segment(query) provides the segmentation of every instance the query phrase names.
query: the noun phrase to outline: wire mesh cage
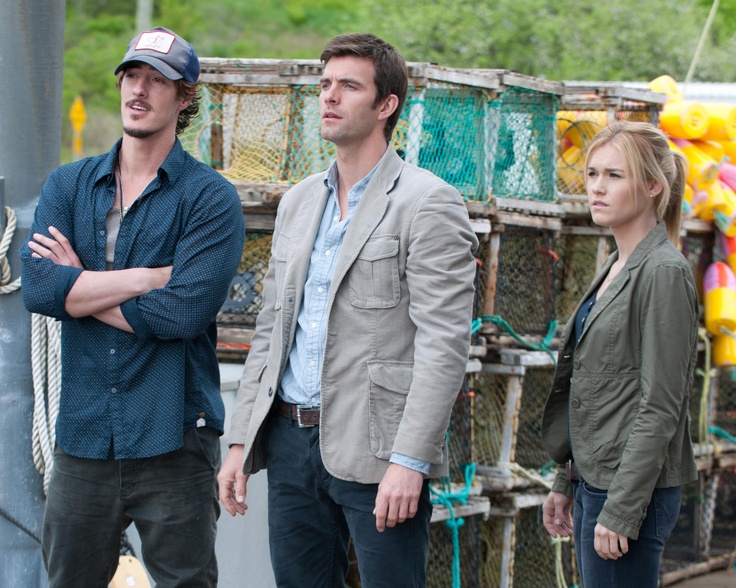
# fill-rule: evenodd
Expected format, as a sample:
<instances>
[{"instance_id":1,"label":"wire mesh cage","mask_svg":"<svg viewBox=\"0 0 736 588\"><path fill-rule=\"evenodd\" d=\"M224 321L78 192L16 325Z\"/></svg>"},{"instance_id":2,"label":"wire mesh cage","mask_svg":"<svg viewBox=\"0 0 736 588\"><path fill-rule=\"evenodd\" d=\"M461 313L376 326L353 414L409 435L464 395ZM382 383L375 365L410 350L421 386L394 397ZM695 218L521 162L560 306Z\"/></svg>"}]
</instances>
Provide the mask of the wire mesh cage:
<instances>
[{"instance_id":1,"label":"wire mesh cage","mask_svg":"<svg viewBox=\"0 0 736 588\"><path fill-rule=\"evenodd\" d=\"M541 417L553 376L553 367L525 367L487 364L484 371L474 377L473 386L475 391L473 421L473 450L478 466L495 467L500 463L514 462L525 468L538 469L549 463L549 457L541 442Z\"/></svg>"},{"instance_id":2,"label":"wire mesh cage","mask_svg":"<svg viewBox=\"0 0 736 588\"><path fill-rule=\"evenodd\" d=\"M691 221L684 221L685 232L681 239L681 251L688 261L696 281L697 289L702 302L703 292L703 279L705 272L713 261L713 253L715 241L715 234L711 226L707 226L703 227L698 224Z\"/></svg>"},{"instance_id":3,"label":"wire mesh cage","mask_svg":"<svg viewBox=\"0 0 736 588\"><path fill-rule=\"evenodd\" d=\"M454 186L469 200L488 202L492 196L549 201L555 199L554 124L558 95L562 93L562 85L500 70L456 70L412 62L409 66L410 86L406 103L394 133L392 144L407 161L428 169ZM319 62L204 58L202 62L202 96L199 116L181 137L184 147L199 159L219 169L231 181L240 182L293 184L327 167L334 156L334 146L320 137L319 78L322 66Z\"/></svg>"},{"instance_id":4,"label":"wire mesh cage","mask_svg":"<svg viewBox=\"0 0 736 588\"><path fill-rule=\"evenodd\" d=\"M218 324L223 326L242 327L251 327L255 325L255 320L263 305L262 294L262 282L268 267L271 251L272 232L247 231L240 263L237 272L230 284L227 298L217 318Z\"/></svg>"},{"instance_id":5,"label":"wire mesh cage","mask_svg":"<svg viewBox=\"0 0 736 588\"><path fill-rule=\"evenodd\" d=\"M506 224L498 239L497 266L487 278L494 281L493 287L485 290L492 293L494 299L486 302L487 314L492 314L501 318L518 334L523 336L534 335L544 335L548 332L551 322L555 320L554 267L557 257L554 251L554 231L534 227Z\"/></svg>"},{"instance_id":6,"label":"wire mesh cage","mask_svg":"<svg viewBox=\"0 0 736 588\"><path fill-rule=\"evenodd\" d=\"M555 312L558 322L563 323L569 319L608 256L616 248L614 238L609 234L599 229L582 227L566 227L566 230L556 236L553 249L556 259L554 266L554 278Z\"/></svg>"},{"instance_id":7,"label":"wire mesh cage","mask_svg":"<svg viewBox=\"0 0 736 588\"><path fill-rule=\"evenodd\" d=\"M565 82L565 92L561 99L561 105L556 117L557 147L557 189L563 196L574 196L585 195L584 168L588 147L596 134L604 127L618 120L630 120L657 124L660 109L666 99L664 95L644 90L626 87L615 83L596 83Z\"/></svg>"},{"instance_id":8,"label":"wire mesh cage","mask_svg":"<svg viewBox=\"0 0 736 588\"><path fill-rule=\"evenodd\" d=\"M541 434L542 416L547 397L552 385L554 371L553 366L541 367L527 368L523 377L521 401L519 408L518 425L515 453L515 462L526 469L540 469L550 462L550 458L542 443Z\"/></svg>"},{"instance_id":9,"label":"wire mesh cage","mask_svg":"<svg viewBox=\"0 0 736 588\"><path fill-rule=\"evenodd\" d=\"M445 522L438 522L430 525L429 556L427 571L427 588L449 588L453 586L453 560L454 554L452 530ZM480 539L480 530L483 523L480 516L463 517L463 525L458 529L460 585L464 588L485 588L487 585L480 582L479 573L479 562L481 546Z\"/></svg>"},{"instance_id":10,"label":"wire mesh cage","mask_svg":"<svg viewBox=\"0 0 736 588\"><path fill-rule=\"evenodd\" d=\"M481 525L481 546L479 564L480 585L484 587L529 588L572 586L576 584L576 575L572 542L555 542L543 527L541 507L544 495L531 494L497 498L501 502L522 504L508 510L509 515L492 516ZM499 511L507 510L502 506Z\"/></svg>"},{"instance_id":11,"label":"wire mesh cage","mask_svg":"<svg viewBox=\"0 0 736 588\"><path fill-rule=\"evenodd\" d=\"M713 415L713 425L717 427L716 431L723 432L731 438L736 437L736 368L732 367L723 367L718 370L718 384L715 396L715 405ZM728 440L729 438L722 434L719 437L719 442L723 444L724 449L730 451L736 451L736 445Z\"/></svg>"},{"instance_id":12,"label":"wire mesh cage","mask_svg":"<svg viewBox=\"0 0 736 588\"><path fill-rule=\"evenodd\" d=\"M716 478L715 487L715 498L714 511L712 519L712 530L710 536L710 546L709 553L711 558L724 558L731 559L736 558L736 468L732 466L714 473Z\"/></svg>"},{"instance_id":13,"label":"wire mesh cage","mask_svg":"<svg viewBox=\"0 0 736 588\"><path fill-rule=\"evenodd\" d=\"M708 509L706 509L706 500L709 489L708 482L704 472L700 472L698 480L683 485L680 513L675 527L666 543L660 566L661 573L666 573L692 566L707 559L707 548L709 527L708 522Z\"/></svg>"}]
</instances>

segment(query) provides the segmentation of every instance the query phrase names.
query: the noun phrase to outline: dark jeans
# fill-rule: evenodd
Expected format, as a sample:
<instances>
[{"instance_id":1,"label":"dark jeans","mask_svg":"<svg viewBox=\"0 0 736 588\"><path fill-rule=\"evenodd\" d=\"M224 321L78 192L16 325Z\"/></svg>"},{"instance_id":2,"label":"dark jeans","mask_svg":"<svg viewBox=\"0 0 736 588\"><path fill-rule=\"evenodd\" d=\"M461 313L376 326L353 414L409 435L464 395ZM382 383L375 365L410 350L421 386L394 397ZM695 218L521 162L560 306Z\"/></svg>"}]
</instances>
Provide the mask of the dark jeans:
<instances>
[{"instance_id":1,"label":"dark jeans","mask_svg":"<svg viewBox=\"0 0 736 588\"><path fill-rule=\"evenodd\" d=\"M655 489L650 502L637 540L628 540L629 551L617 560L604 560L594 550L594 530L600 513L607 497L607 491L592 487L582 480L574 484L574 543L578 569L582 588L657 588L659 581L659 565L664 546L677 521L680 509L682 488L678 487Z\"/></svg>"},{"instance_id":2,"label":"dark jeans","mask_svg":"<svg viewBox=\"0 0 736 588\"><path fill-rule=\"evenodd\" d=\"M49 486L43 529L43 551L51 588L70 587L101 588L107 587L117 568L121 534L130 523L134 522L141 538L143 561L158 587L214 587L217 583L217 564L214 551L217 519L219 514L215 476L220 464L219 434L211 428L197 428L185 433L183 449L150 458L125 460L96 460L73 457L56 448L54 466Z\"/></svg>"},{"instance_id":3,"label":"dark jeans","mask_svg":"<svg viewBox=\"0 0 736 588\"><path fill-rule=\"evenodd\" d=\"M268 476L269 540L272 564L277 584L281 588L343 588L348 567L348 542L352 535L363 588L421 588L425 586L428 551L428 526L432 511L427 481L423 487L416 517L378 533L373 512L378 485L344 481L331 476L324 467L319 450L319 427L301 428L293 421L281 416L271 416L264 435Z\"/></svg>"}]
</instances>

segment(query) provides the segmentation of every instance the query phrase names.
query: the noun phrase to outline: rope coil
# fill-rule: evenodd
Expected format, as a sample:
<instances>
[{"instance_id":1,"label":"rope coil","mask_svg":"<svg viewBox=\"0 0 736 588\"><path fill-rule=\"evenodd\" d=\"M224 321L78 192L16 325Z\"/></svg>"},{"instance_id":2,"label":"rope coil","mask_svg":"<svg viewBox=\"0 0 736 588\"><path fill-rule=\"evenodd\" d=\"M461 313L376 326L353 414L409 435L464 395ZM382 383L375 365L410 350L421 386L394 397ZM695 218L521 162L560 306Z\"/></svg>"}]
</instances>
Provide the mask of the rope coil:
<instances>
[{"instance_id":1,"label":"rope coil","mask_svg":"<svg viewBox=\"0 0 736 588\"><path fill-rule=\"evenodd\" d=\"M16 226L16 214L10 207L6 206L5 211L7 221L6 227L0 240L0 294L9 294L17 290L21 287L21 279L19 278L10 283L11 275L11 269L6 255L11 243Z\"/></svg>"}]
</instances>

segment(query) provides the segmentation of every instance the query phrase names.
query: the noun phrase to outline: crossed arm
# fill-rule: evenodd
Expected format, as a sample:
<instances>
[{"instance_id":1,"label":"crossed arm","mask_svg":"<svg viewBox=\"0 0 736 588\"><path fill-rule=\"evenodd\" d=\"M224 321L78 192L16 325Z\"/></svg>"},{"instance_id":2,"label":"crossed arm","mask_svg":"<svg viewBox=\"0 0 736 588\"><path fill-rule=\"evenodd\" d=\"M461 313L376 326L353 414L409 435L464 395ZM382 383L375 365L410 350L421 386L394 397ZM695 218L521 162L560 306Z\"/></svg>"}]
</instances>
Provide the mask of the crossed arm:
<instances>
[{"instance_id":1,"label":"crossed arm","mask_svg":"<svg viewBox=\"0 0 736 588\"><path fill-rule=\"evenodd\" d=\"M86 270L82 272L67 295L65 302L65 310L72 316L77 318L92 316L113 327L132 333L133 329L121 313L120 304L155 289L164 287L171 277L172 265L158 268L132 268L121 270L99 272ZM68 239L54 226L48 228L51 238L39 233L34 233L28 244L33 257L47 259L55 264L84 269L82 264Z\"/></svg>"}]
</instances>

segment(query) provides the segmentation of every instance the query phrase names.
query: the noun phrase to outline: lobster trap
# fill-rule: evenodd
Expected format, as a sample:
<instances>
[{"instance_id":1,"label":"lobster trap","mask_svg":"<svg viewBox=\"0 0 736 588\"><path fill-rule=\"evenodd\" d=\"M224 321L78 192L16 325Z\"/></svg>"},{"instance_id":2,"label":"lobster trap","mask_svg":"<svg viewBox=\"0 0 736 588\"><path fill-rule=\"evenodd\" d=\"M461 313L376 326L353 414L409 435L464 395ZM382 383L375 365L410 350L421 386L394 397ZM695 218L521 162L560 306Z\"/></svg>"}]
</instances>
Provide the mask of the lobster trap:
<instances>
[{"instance_id":1,"label":"lobster trap","mask_svg":"<svg viewBox=\"0 0 736 588\"><path fill-rule=\"evenodd\" d=\"M472 384L474 390L473 449L476 458L478 475L486 493L502 492L540 483L534 479L543 472L548 476L550 468L549 457L543 446L541 436L541 418L553 377L553 366L551 358L543 352L518 352L509 350L500 352L504 363L483 365L483 371L475 375Z\"/></svg>"},{"instance_id":2,"label":"lobster trap","mask_svg":"<svg viewBox=\"0 0 736 588\"><path fill-rule=\"evenodd\" d=\"M501 70L468 70L444 68L424 63L409 63L409 86L406 103L392 138L392 145L406 161L428 169L457 188L467 200L489 202L492 196L549 201L555 198L554 137L554 119L563 85ZM321 117L319 103L321 63L313 60L298 61L202 58L202 96L199 116L180 138L185 148L197 158L218 169L235 184L293 184L314 173L325 170L334 158L334 146L320 137Z\"/></svg>"},{"instance_id":3,"label":"lobster trap","mask_svg":"<svg viewBox=\"0 0 736 588\"><path fill-rule=\"evenodd\" d=\"M529 492L492 496L491 515L482 525L480 534L481 544L479 567L480 585L484 587L517 588L564 588L575 585L576 572L574 564L574 553L571 541L557 541L552 539L543 526L541 506L547 494Z\"/></svg>"},{"instance_id":4,"label":"lobster trap","mask_svg":"<svg viewBox=\"0 0 736 588\"><path fill-rule=\"evenodd\" d=\"M556 117L557 153L557 189L562 198L578 197L585 194L585 161L589 144L597 133L606 126L618 120L628 120L658 124L659 112L666 100L666 95L645 90L627 87L616 83L597 83L564 82L565 91L560 100L560 108Z\"/></svg>"},{"instance_id":5,"label":"lobster trap","mask_svg":"<svg viewBox=\"0 0 736 588\"><path fill-rule=\"evenodd\" d=\"M723 451L736 452L736 446L734 439L736 435L736 367L723 367L718 370L718 383L716 392L712 423L715 436Z\"/></svg>"}]
</instances>

